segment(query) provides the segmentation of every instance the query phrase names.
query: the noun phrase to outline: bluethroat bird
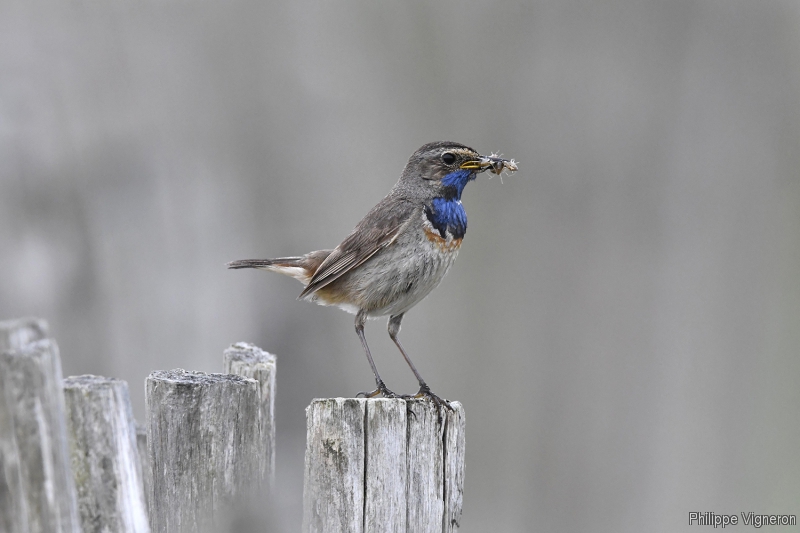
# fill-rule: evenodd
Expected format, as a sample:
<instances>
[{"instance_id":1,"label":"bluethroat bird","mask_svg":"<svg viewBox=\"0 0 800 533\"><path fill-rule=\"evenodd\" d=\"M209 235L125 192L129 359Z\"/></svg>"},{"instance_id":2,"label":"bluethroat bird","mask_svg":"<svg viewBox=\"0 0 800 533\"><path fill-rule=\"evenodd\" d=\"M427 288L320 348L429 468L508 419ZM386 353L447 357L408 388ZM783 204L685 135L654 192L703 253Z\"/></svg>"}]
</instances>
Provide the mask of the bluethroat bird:
<instances>
[{"instance_id":1,"label":"bluethroat bird","mask_svg":"<svg viewBox=\"0 0 800 533\"><path fill-rule=\"evenodd\" d=\"M286 274L306 285L298 298L329 306L336 306L355 314L355 328L375 377L377 388L373 391L358 395L369 396L399 397L386 387L377 370L364 334L366 318L389 316L388 332L421 386L415 398L427 397L438 406L449 404L433 393L420 374L399 341L398 335L404 314L429 294L440 282L454 262L467 228L467 216L461 201L461 195L467 183L475 179L477 174L487 170L499 174L504 170L517 171L515 162L495 155L485 156L462 144L442 141L426 144L413 153L391 192L372 209L335 250L313 251L303 256L269 259L232 261L226 265L231 269L254 268Z\"/></svg>"}]
</instances>

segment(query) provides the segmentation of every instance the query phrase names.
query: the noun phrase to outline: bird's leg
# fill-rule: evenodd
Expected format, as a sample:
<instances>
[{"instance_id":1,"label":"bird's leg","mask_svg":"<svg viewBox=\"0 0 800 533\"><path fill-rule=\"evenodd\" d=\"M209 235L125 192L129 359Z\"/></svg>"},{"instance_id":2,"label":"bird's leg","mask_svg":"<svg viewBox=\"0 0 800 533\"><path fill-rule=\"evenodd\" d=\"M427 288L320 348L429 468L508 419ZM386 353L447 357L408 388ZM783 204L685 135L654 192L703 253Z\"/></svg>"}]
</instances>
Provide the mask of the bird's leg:
<instances>
[{"instance_id":1,"label":"bird's leg","mask_svg":"<svg viewBox=\"0 0 800 533\"><path fill-rule=\"evenodd\" d=\"M380 377L368 347L364 332L364 324L366 320L366 314L359 310L355 320L355 329L365 351L366 355L375 377L377 388L370 392L360 392L355 396L360 397L371 398L380 394L387 398L394 398L398 396L386 387L383 381Z\"/></svg>"},{"instance_id":2,"label":"bird's leg","mask_svg":"<svg viewBox=\"0 0 800 533\"><path fill-rule=\"evenodd\" d=\"M399 341L397 337L400 330L403 314L391 316L388 323L388 332L392 340L396 345L419 382L420 388L418 392L413 398L421 398L425 397L430 399L438 407L444 406L448 409L452 411L454 410L447 400L441 398L434 394L421 376Z\"/></svg>"}]
</instances>

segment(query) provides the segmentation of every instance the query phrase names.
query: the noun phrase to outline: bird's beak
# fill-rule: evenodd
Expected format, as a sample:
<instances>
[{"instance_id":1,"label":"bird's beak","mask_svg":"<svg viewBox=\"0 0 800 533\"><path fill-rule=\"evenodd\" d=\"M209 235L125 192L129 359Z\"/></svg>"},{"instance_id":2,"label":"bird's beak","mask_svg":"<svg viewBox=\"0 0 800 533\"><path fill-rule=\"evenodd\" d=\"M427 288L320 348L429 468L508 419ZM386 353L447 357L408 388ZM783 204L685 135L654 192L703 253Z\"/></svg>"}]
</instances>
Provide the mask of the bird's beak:
<instances>
[{"instance_id":1,"label":"bird's beak","mask_svg":"<svg viewBox=\"0 0 800 533\"><path fill-rule=\"evenodd\" d=\"M503 170L507 170L513 172L518 169L517 164L512 160L504 159L493 154L489 156L478 156L478 158L465 162L459 167L462 169L473 170L479 173L489 169L496 174L500 174Z\"/></svg>"},{"instance_id":2,"label":"bird's beak","mask_svg":"<svg viewBox=\"0 0 800 533\"><path fill-rule=\"evenodd\" d=\"M462 169L482 171L485 170L492 165L491 158L483 156L478 156L480 158L464 162L460 167Z\"/></svg>"}]
</instances>

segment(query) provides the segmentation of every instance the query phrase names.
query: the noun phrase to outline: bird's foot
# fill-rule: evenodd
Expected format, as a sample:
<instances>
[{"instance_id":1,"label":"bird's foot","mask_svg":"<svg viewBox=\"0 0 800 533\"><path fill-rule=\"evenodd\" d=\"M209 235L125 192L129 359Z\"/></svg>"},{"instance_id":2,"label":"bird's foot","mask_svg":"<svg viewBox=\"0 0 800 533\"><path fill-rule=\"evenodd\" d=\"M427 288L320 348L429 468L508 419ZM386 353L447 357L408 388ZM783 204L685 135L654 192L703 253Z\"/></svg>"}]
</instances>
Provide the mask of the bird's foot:
<instances>
[{"instance_id":1,"label":"bird's foot","mask_svg":"<svg viewBox=\"0 0 800 533\"><path fill-rule=\"evenodd\" d=\"M398 398L399 396L395 393L386 387L382 380L377 382L377 388L370 392L361 392L357 393L356 397L372 398L381 395L385 398Z\"/></svg>"},{"instance_id":2,"label":"bird's foot","mask_svg":"<svg viewBox=\"0 0 800 533\"><path fill-rule=\"evenodd\" d=\"M453 413L454 409L446 399L442 399L431 391L427 384L422 383L419 390L417 394L411 397L415 399L426 398L433 402L437 407L445 407Z\"/></svg>"}]
</instances>

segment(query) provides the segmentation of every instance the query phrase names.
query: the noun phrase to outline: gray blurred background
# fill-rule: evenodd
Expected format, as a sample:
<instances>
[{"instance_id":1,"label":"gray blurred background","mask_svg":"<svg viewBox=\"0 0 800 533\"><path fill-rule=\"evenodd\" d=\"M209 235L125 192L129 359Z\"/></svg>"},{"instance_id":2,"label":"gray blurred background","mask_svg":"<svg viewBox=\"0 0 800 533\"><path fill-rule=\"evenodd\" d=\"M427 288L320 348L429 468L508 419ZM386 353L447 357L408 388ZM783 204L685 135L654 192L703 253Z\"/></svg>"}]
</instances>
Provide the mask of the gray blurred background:
<instances>
[{"instance_id":1,"label":"gray blurred background","mask_svg":"<svg viewBox=\"0 0 800 533\"><path fill-rule=\"evenodd\" d=\"M459 259L441 286L407 316L401 339L435 392L464 403L467 414L467 479L462 532L689 532L688 512L800 514L800 4L793 1L535 1L275 2L244 0L0 1L0 319L30 315L47 318L61 347L65 374L96 373L129 380L137 418L144 419L143 380L152 369L221 370L221 351L234 341L251 341L278 355L278 523L284 531L300 530L306 405L315 397L348 396L374 385L349 314L296 301L301 285L280 275L223 268L232 259L275 257L334 247L394 184L411 152L427 141L447 139L518 159L521 171L502 180L483 175L464 192L470 227ZM413 393L417 386L379 321L366 326L376 361L391 389Z\"/></svg>"}]
</instances>

